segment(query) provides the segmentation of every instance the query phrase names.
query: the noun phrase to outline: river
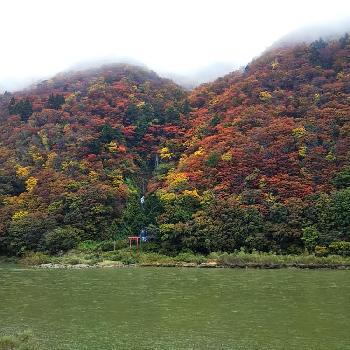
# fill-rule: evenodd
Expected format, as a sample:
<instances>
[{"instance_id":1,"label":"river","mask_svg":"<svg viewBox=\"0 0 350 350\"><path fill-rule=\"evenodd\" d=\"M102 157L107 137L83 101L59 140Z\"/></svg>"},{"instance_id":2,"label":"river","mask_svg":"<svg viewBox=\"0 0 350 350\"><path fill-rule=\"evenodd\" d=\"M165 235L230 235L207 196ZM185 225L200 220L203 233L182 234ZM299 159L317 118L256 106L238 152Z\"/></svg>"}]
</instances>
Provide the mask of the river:
<instances>
[{"instance_id":1,"label":"river","mask_svg":"<svg viewBox=\"0 0 350 350\"><path fill-rule=\"evenodd\" d=\"M30 329L46 350L87 350L138 349L181 350L197 349L294 350L350 350L350 271L281 269L277 270L172 268L136 268L69 270L48 270L28 269L7 265L0 265L0 335L23 331Z\"/></svg>"}]
</instances>

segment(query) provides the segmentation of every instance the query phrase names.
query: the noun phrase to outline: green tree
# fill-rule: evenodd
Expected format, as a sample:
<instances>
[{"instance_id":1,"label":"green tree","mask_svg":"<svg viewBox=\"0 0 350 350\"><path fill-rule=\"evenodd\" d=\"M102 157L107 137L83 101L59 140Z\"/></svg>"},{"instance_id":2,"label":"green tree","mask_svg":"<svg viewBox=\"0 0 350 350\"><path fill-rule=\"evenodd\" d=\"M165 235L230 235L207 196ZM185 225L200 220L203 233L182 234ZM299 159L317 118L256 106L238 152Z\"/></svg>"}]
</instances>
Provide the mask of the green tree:
<instances>
[{"instance_id":1,"label":"green tree","mask_svg":"<svg viewBox=\"0 0 350 350\"><path fill-rule=\"evenodd\" d=\"M118 227L118 235L121 239L121 237L134 236L138 236L141 230L142 229L147 226L147 220L144 209L142 207L140 201L140 195L136 194L130 197L125 207L122 212Z\"/></svg>"},{"instance_id":2,"label":"green tree","mask_svg":"<svg viewBox=\"0 0 350 350\"><path fill-rule=\"evenodd\" d=\"M214 151L210 153L206 161L205 160L205 165L209 167L216 167L218 164L220 160L220 156L218 152Z\"/></svg>"},{"instance_id":3,"label":"green tree","mask_svg":"<svg viewBox=\"0 0 350 350\"><path fill-rule=\"evenodd\" d=\"M340 255L349 256L350 254L350 242L346 241L335 241L337 242L333 242L329 245L329 249L331 253Z\"/></svg>"},{"instance_id":4,"label":"green tree","mask_svg":"<svg viewBox=\"0 0 350 350\"><path fill-rule=\"evenodd\" d=\"M32 104L28 98L23 99L18 102L13 98L12 98L8 107L9 113L12 114L16 114L20 115L21 119L25 122L29 119L33 112Z\"/></svg>"},{"instance_id":5,"label":"green tree","mask_svg":"<svg viewBox=\"0 0 350 350\"><path fill-rule=\"evenodd\" d=\"M47 251L52 254L56 254L61 251L67 251L76 247L80 240L84 232L74 227L67 226L65 227L59 227L54 229L50 231L45 234L42 240L41 246L43 250Z\"/></svg>"},{"instance_id":6,"label":"green tree","mask_svg":"<svg viewBox=\"0 0 350 350\"><path fill-rule=\"evenodd\" d=\"M62 105L65 103L65 99L63 95L59 94L50 94L49 98L48 99L48 106L49 108L58 110L61 106Z\"/></svg>"},{"instance_id":7,"label":"green tree","mask_svg":"<svg viewBox=\"0 0 350 350\"><path fill-rule=\"evenodd\" d=\"M304 243L304 245L308 252L312 252L317 244L319 239L320 234L319 233L317 229L313 226L309 226L302 229L303 233L302 240Z\"/></svg>"},{"instance_id":8,"label":"green tree","mask_svg":"<svg viewBox=\"0 0 350 350\"><path fill-rule=\"evenodd\" d=\"M38 217L29 215L18 219L13 219L10 224L8 230L5 243L9 252L16 255L20 255L27 251L36 251L41 249L41 242L45 234L56 226L56 222L52 218L46 217Z\"/></svg>"},{"instance_id":9,"label":"green tree","mask_svg":"<svg viewBox=\"0 0 350 350\"><path fill-rule=\"evenodd\" d=\"M326 212L328 232L337 236L338 239L350 240L350 187L333 193L331 194L330 199L329 205Z\"/></svg>"},{"instance_id":10,"label":"green tree","mask_svg":"<svg viewBox=\"0 0 350 350\"><path fill-rule=\"evenodd\" d=\"M189 223L189 228L184 239L184 246L194 251L204 253L208 253L212 251L226 251L230 252L243 247L250 249L267 250L267 243L264 236L264 230L263 217L255 207L245 208L238 203L234 198L228 199L214 199L202 210L193 215L193 219Z\"/></svg>"},{"instance_id":11,"label":"green tree","mask_svg":"<svg viewBox=\"0 0 350 350\"><path fill-rule=\"evenodd\" d=\"M332 180L332 184L338 189L342 189L345 188L350 187L350 166L345 166L347 167L343 167L343 169L334 176Z\"/></svg>"}]
</instances>

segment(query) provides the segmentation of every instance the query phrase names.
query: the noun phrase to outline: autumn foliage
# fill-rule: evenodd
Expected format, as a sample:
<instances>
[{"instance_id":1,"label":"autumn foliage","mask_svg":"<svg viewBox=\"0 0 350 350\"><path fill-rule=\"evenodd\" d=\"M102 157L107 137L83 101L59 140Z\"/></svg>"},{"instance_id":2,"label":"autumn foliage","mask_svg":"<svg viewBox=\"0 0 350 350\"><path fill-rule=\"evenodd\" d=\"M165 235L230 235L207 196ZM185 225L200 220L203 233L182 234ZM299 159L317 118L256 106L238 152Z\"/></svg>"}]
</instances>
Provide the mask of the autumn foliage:
<instances>
[{"instance_id":1,"label":"autumn foliage","mask_svg":"<svg viewBox=\"0 0 350 350\"><path fill-rule=\"evenodd\" d=\"M27 250L49 250L50 237L74 237L74 241L119 239L146 227L158 250L171 251L191 250L204 253L239 249L286 252L299 252L333 244L350 240L350 61L350 41L347 35L337 40L326 42L319 40L309 45L303 44L270 50L244 68L189 92L150 71L126 65L105 66L99 69L62 74L24 91L0 95L0 251L19 254ZM145 207L139 205L139 196L146 194ZM311 246L305 232L314 232Z\"/></svg>"}]
</instances>

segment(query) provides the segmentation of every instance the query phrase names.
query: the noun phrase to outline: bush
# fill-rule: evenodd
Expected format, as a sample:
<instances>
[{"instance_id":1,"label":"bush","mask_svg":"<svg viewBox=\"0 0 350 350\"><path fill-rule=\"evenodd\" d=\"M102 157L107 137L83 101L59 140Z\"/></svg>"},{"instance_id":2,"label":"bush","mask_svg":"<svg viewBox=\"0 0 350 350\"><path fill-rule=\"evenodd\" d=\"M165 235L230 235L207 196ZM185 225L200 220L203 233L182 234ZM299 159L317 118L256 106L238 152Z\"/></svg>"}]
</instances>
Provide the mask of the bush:
<instances>
[{"instance_id":1,"label":"bush","mask_svg":"<svg viewBox=\"0 0 350 350\"><path fill-rule=\"evenodd\" d=\"M194 263L199 264L204 262L207 260L204 256L200 255L196 255L192 253L188 252L184 252L179 254L173 259L179 262L183 262Z\"/></svg>"},{"instance_id":2,"label":"bush","mask_svg":"<svg viewBox=\"0 0 350 350\"><path fill-rule=\"evenodd\" d=\"M84 232L73 227L69 227L57 228L47 233L44 237L42 245L45 250L52 254L56 254L61 251L67 251L72 249L76 247L83 233Z\"/></svg>"},{"instance_id":3,"label":"bush","mask_svg":"<svg viewBox=\"0 0 350 350\"><path fill-rule=\"evenodd\" d=\"M337 189L341 189L345 188L350 187L350 166L345 166L347 167L343 167L342 170L335 175L331 182Z\"/></svg>"},{"instance_id":4,"label":"bush","mask_svg":"<svg viewBox=\"0 0 350 350\"><path fill-rule=\"evenodd\" d=\"M65 264L72 265L77 265L83 263L84 263L79 257L73 256L68 256L70 257L66 257L63 261Z\"/></svg>"},{"instance_id":5,"label":"bush","mask_svg":"<svg viewBox=\"0 0 350 350\"><path fill-rule=\"evenodd\" d=\"M34 266L43 264L51 262L50 261L50 257L45 254L41 252L29 252L24 255L25 256L21 259L21 263L27 266Z\"/></svg>"},{"instance_id":6,"label":"bush","mask_svg":"<svg viewBox=\"0 0 350 350\"><path fill-rule=\"evenodd\" d=\"M319 264L324 265L343 265L350 266L350 260L346 258L335 255L321 256L317 256L313 254L297 255L279 255L268 253L254 252L250 254L241 251L234 253L224 253L218 256L217 261L218 265L225 266L243 266L251 264L266 265L293 266L294 264L311 265ZM324 251L322 248L321 250L323 253Z\"/></svg>"},{"instance_id":7,"label":"bush","mask_svg":"<svg viewBox=\"0 0 350 350\"><path fill-rule=\"evenodd\" d=\"M314 250L315 247L319 239L320 234L314 226L309 226L302 229L303 233L302 240L304 243L305 247L309 252Z\"/></svg>"},{"instance_id":8,"label":"bush","mask_svg":"<svg viewBox=\"0 0 350 350\"><path fill-rule=\"evenodd\" d=\"M154 242L142 242L142 251L145 252L152 252L156 253L159 252L160 248L160 245L158 243Z\"/></svg>"},{"instance_id":9,"label":"bush","mask_svg":"<svg viewBox=\"0 0 350 350\"><path fill-rule=\"evenodd\" d=\"M96 248L96 249L100 251L105 252L116 250L123 249L128 247L128 243L126 237L125 239L121 239L104 241L100 242Z\"/></svg>"},{"instance_id":10,"label":"bush","mask_svg":"<svg viewBox=\"0 0 350 350\"><path fill-rule=\"evenodd\" d=\"M137 257L130 256L126 256L128 257L124 257L121 261L122 263L126 265L130 265L138 263L138 259L135 258Z\"/></svg>"},{"instance_id":11,"label":"bush","mask_svg":"<svg viewBox=\"0 0 350 350\"><path fill-rule=\"evenodd\" d=\"M98 242L91 240L87 240L80 242L77 247L78 250L84 252L94 252L98 250L99 244Z\"/></svg>"},{"instance_id":12,"label":"bush","mask_svg":"<svg viewBox=\"0 0 350 350\"><path fill-rule=\"evenodd\" d=\"M70 251L69 253L61 257L57 258L57 260L56 260L58 263L71 265L84 264L94 265L102 260L100 255L98 254L100 253L87 253L75 251Z\"/></svg>"},{"instance_id":13,"label":"bush","mask_svg":"<svg viewBox=\"0 0 350 350\"><path fill-rule=\"evenodd\" d=\"M45 217L37 217L33 215L29 215L11 221L11 223L8 229L8 234L5 240L5 244L8 252L17 255L22 255L26 251L35 251L40 250L40 245L42 241L44 236L47 232L55 227L56 223L54 219Z\"/></svg>"},{"instance_id":14,"label":"bush","mask_svg":"<svg viewBox=\"0 0 350 350\"><path fill-rule=\"evenodd\" d=\"M212 252L208 255L208 259L211 260L217 260L220 256L222 253L220 252Z\"/></svg>"},{"instance_id":15,"label":"bush","mask_svg":"<svg viewBox=\"0 0 350 350\"><path fill-rule=\"evenodd\" d=\"M329 251L328 251L327 247L318 245L316 245L315 250L315 255L318 256L322 257L323 256L327 256Z\"/></svg>"},{"instance_id":16,"label":"bush","mask_svg":"<svg viewBox=\"0 0 350 350\"><path fill-rule=\"evenodd\" d=\"M217 261L219 265L228 266L242 265L249 264L282 264L287 262L287 257L270 253L266 253L253 251L252 253L247 253L242 250L234 253L224 253L218 256Z\"/></svg>"},{"instance_id":17,"label":"bush","mask_svg":"<svg viewBox=\"0 0 350 350\"><path fill-rule=\"evenodd\" d=\"M120 253L119 255L118 251L110 251L108 252L104 252L102 255L103 260L118 261L120 261Z\"/></svg>"},{"instance_id":18,"label":"bush","mask_svg":"<svg viewBox=\"0 0 350 350\"><path fill-rule=\"evenodd\" d=\"M128 247L128 242L126 238L124 239L117 239L115 242L115 246L116 250L120 249L124 249Z\"/></svg>"},{"instance_id":19,"label":"bush","mask_svg":"<svg viewBox=\"0 0 350 350\"><path fill-rule=\"evenodd\" d=\"M338 241L336 242L332 242L329 246L329 250L334 254L346 256L350 256L350 242L344 241Z\"/></svg>"},{"instance_id":20,"label":"bush","mask_svg":"<svg viewBox=\"0 0 350 350\"><path fill-rule=\"evenodd\" d=\"M114 261L119 261L127 265L131 264L135 264L139 262L140 253L138 252L131 251L128 249L121 249L121 250L110 252L103 253L102 258Z\"/></svg>"},{"instance_id":21,"label":"bush","mask_svg":"<svg viewBox=\"0 0 350 350\"><path fill-rule=\"evenodd\" d=\"M215 151L214 151L210 153L205 162L205 165L209 167L216 167L218 164L220 160L220 154Z\"/></svg>"},{"instance_id":22,"label":"bush","mask_svg":"<svg viewBox=\"0 0 350 350\"><path fill-rule=\"evenodd\" d=\"M103 241L98 244L97 248L98 250L103 252L112 251L114 250L114 241L108 240L110 241Z\"/></svg>"},{"instance_id":23,"label":"bush","mask_svg":"<svg viewBox=\"0 0 350 350\"><path fill-rule=\"evenodd\" d=\"M140 255L140 263L143 264L168 264L173 262L173 260L171 257L157 253L144 253Z\"/></svg>"}]
</instances>

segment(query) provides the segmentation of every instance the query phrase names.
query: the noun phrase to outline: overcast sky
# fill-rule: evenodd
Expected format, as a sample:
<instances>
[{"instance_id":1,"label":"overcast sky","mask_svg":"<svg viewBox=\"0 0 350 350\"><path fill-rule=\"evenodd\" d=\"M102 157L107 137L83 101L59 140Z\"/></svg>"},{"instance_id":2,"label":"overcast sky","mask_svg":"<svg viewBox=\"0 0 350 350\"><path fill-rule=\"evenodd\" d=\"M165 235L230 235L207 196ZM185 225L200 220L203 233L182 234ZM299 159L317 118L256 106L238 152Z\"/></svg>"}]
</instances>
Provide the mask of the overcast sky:
<instances>
[{"instance_id":1,"label":"overcast sky","mask_svg":"<svg viewBox=\"0 0 350 350\"><path fill-rule=\"evenodd\" d=\"M82 62L114 58L131 58L160 73L167 72L184 75L215 63L232 63L233 68L247 63L275 41L290 32L306 25L321 24L350 18L350 0L238 0L94 0L0 0L0 27L1 39L0 62L0 88L14 89L33 79L48 77Z\"/></svg>"}]
</instances>

